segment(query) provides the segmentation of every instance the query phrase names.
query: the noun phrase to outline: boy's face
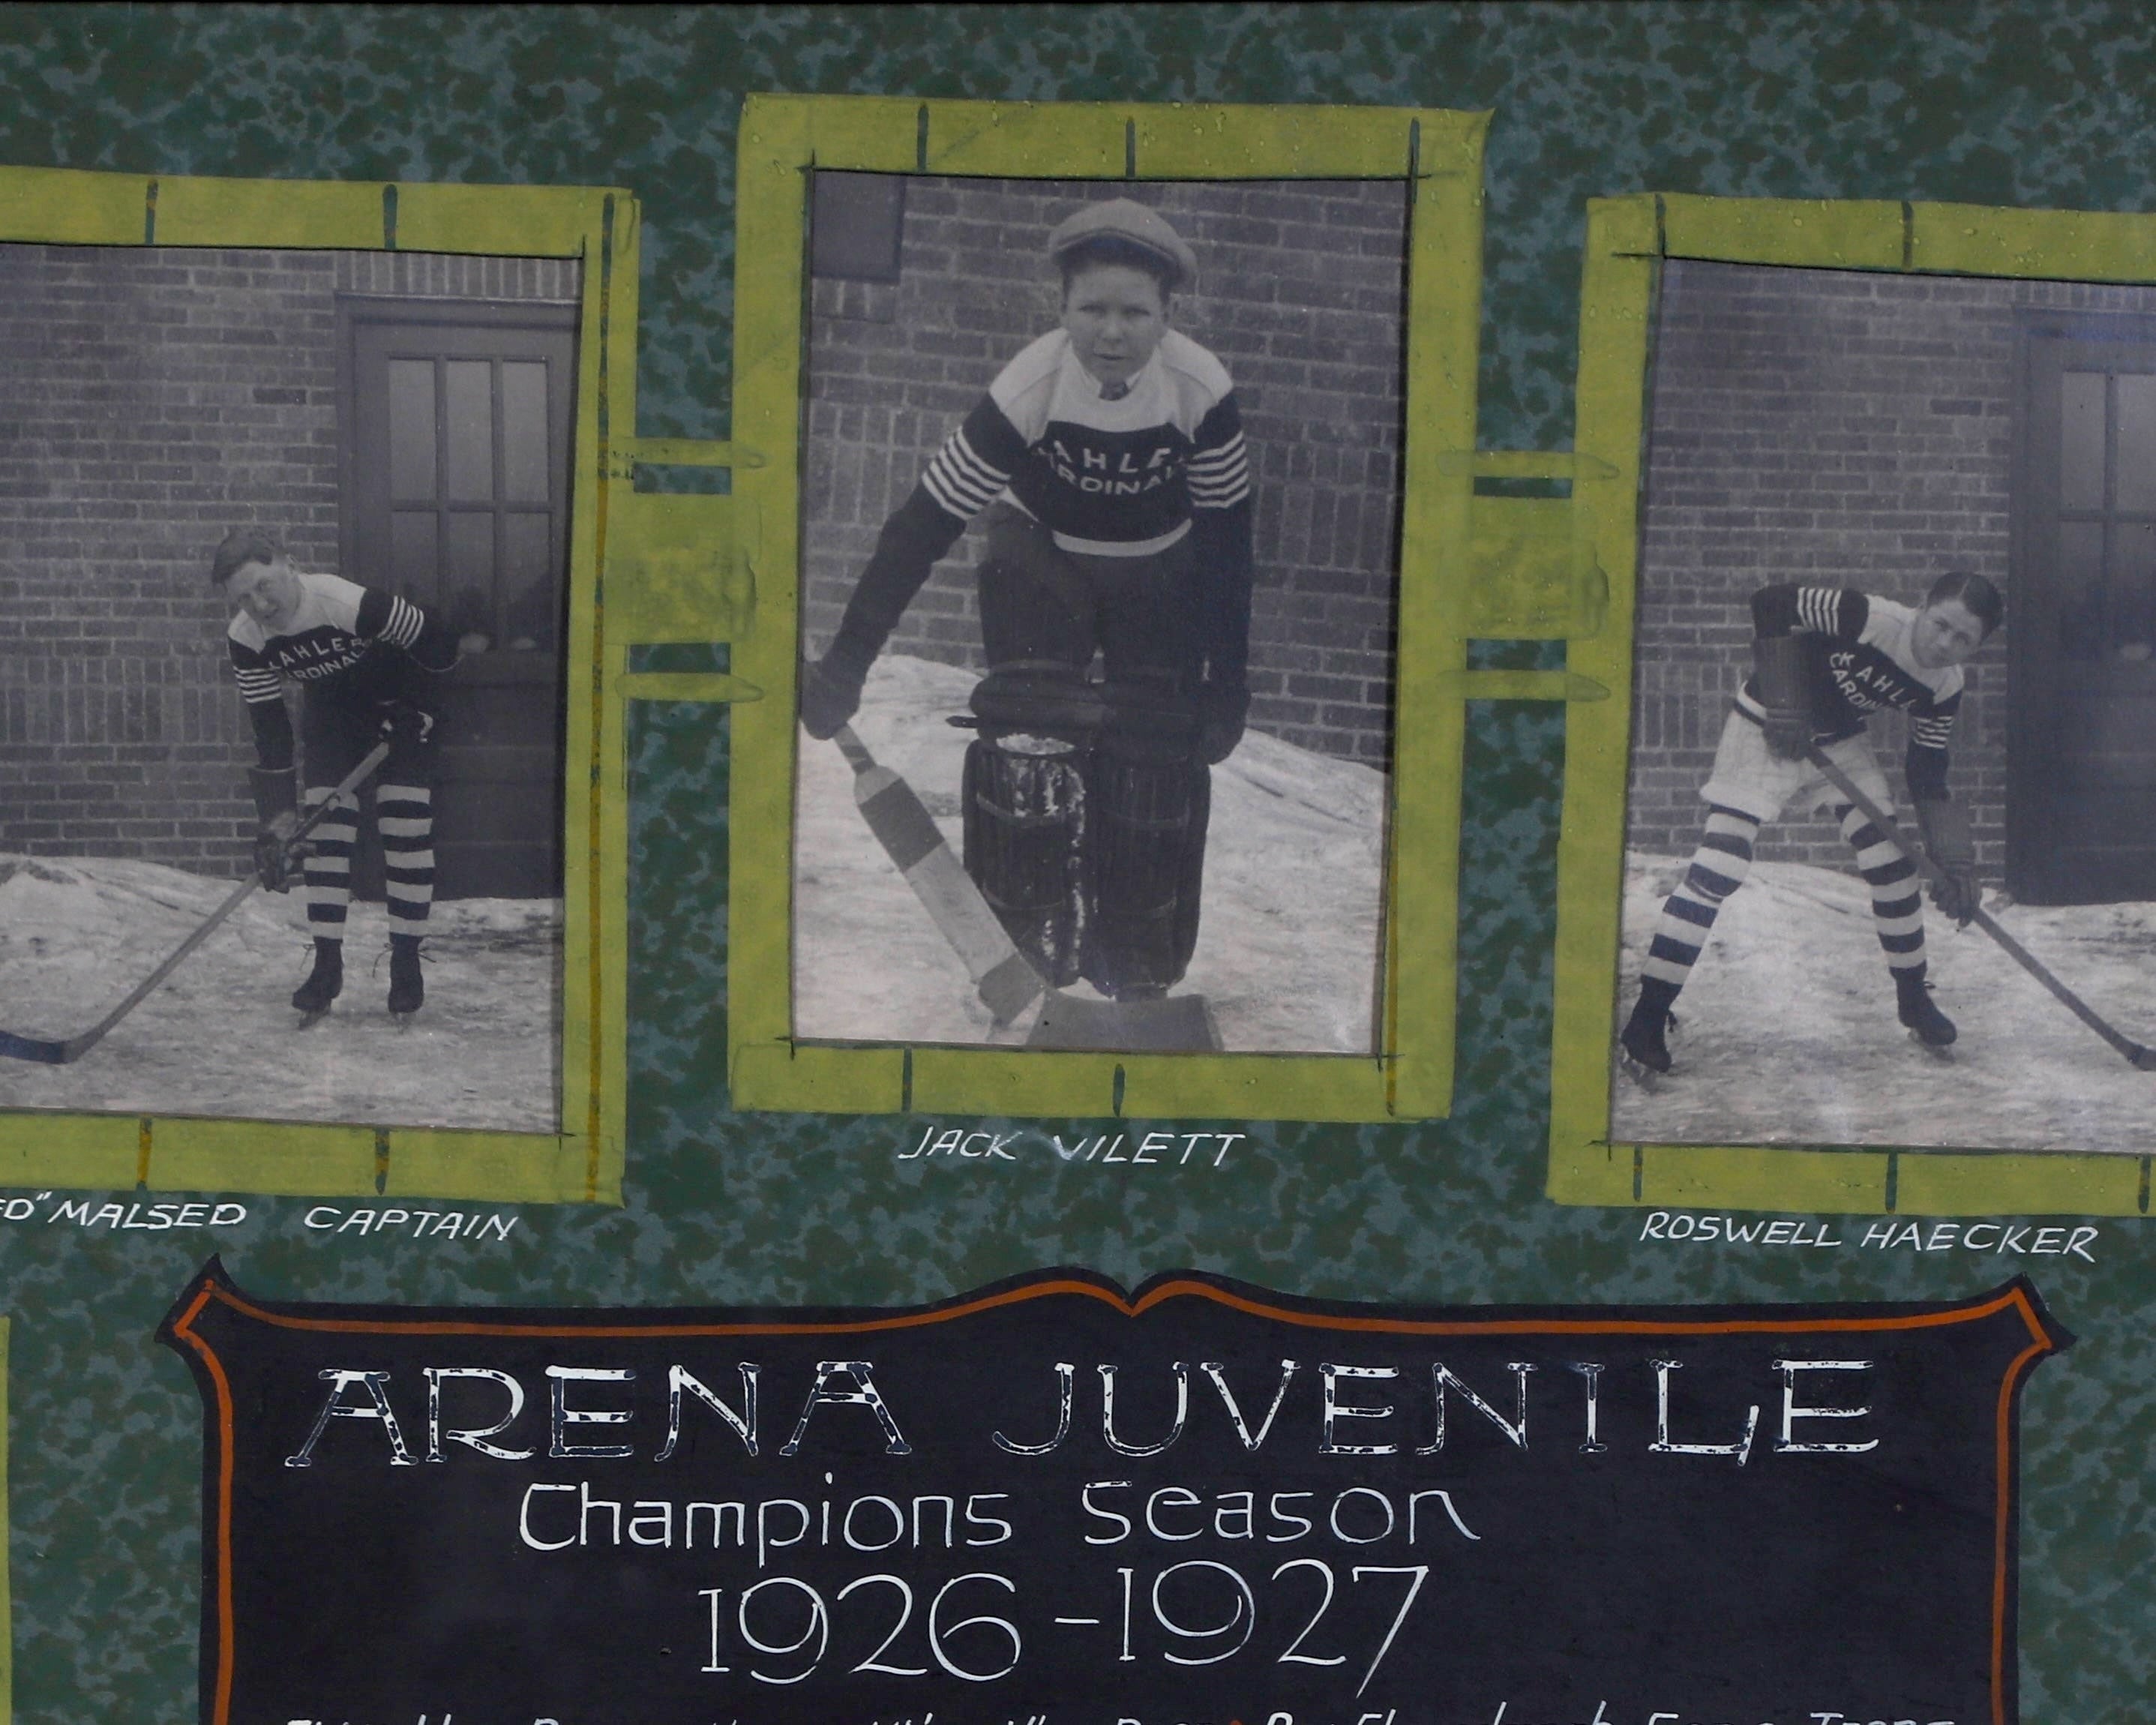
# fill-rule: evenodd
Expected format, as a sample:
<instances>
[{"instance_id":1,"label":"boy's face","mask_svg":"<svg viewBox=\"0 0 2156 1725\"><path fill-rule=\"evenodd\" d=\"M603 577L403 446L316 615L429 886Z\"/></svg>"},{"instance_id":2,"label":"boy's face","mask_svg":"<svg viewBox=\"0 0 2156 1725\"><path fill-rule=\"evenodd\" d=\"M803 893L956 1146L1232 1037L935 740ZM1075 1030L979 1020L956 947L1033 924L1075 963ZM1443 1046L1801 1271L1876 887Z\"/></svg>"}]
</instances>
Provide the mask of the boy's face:
<instances>
[{"instance_id":1,"label":"boy's face","mask_svg":"<svg viewBox=\"0 0 2156 1725\"><path fill-rule=\"evenodd\" d=\"M1922 669L1933 670L1962 664L1972 655L1984 639L1983 623L1960 598L1951 598L1928 603L1920 609L1912 624L1911 653Z\"/></svg>"},{"instance_id":2,"label":"boy's face","mask_svg":"<svg viewBox=\"0 0 2156 1725\"><path fill-rule=\"evenodd\" d=\"M280 555L270 562L249 562L234 572L223 585L224 594L235 608L250 617L269 634L280 633L295 618L301 594L300 581L286 557Z\"/></svg>"},{"instance_id":3,"label":"boy's face","mask_svg":"<svg viewBox=\"0 0 2156 1725\"><path fill-rule=\"evenodd\" d=\"M1168 326L1168 307L1157 280L1142 270L1124 264L1100 264L1083 267L1072 275L1065 295L1062 322L1081 364L1091 377L1105 386L1126 385L1150 360Z\"/></svg>"}]
</instances>

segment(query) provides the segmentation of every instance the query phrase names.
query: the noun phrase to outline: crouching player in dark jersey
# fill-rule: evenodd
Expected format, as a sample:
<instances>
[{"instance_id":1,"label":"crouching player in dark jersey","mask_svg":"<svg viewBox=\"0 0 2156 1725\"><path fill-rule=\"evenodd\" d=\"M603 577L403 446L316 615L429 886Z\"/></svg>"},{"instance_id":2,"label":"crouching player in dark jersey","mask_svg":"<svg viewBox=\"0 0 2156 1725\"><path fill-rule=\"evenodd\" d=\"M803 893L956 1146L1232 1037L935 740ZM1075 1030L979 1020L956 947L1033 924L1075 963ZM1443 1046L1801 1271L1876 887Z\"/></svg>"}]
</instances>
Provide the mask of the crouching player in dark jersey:
<instances>
[{"instance_id":1,"label":"crouching player in dark jersey","mask_svg":"<svg viewBox=\"0 0 2156 1725\"><path fill-rule=\"evenodd\" d=\"M1048 247L1063 280L1063 322L1008 363L885 526L827 653L803 669L800 716L811 736L828 738L855 712L868 669L935 563L984 511L988 536L977 581L988 674L971 697L979 734L967 754L963 787L965 864L1019 945L1053 983L1086 978L1111 999L1158 997L1183 977L1195 947L1212 765L1226 758L1243 733L1253 559L1248 463L1232 382L1215 356L1169 326L1173 295L1196 274L1191 249L1158 212L1121 198L1080 210L1053 231Z\"/></svg>"},{"instance_id":2,"label":"crouching player in dark jersey","mask_svg":"<svg viewBox=\"0 0 2156 1725\"><path fill-rule=\"evenodd\" d=\"M259 764L249 772L263 832L256 849L265 885L281 891L283 845L299 823L293 730L281 696L280 678L302 685L306 808L316 808L380 740L392 745L376 780L376 819L384 857L391 952L388 1011L402 1016L416 1011L424 1000L419 951L433 897L434 675L454 666L457 644L444 625L407 600L332 576L297 572L271 538L238 528L224 538L213 557L212 580L235 608L227 634L231 663L253 726ZM315 957L311 972L292 997L292 1006L310 1015L325 1013L342 987L342 947L358 810L349 803L329 810L313 830L302 867Z\"/></svg>"},{"instance_id":3,"label":"crouching player in dark jersey","mask_svg":"<svg viewBox=\"0 0 2156 1725\"><path fill-rule=\"evenodd\" d=\"M1708 809L1704 837L1684 877L1666 901L1643 968L1640 993L1620 1040L1629 1060L1653 1074L1671 1069L1666 1039L1671 1005L1688 978L1722 904L1748 876L1759 828L1793 803L1805 810L1829 800L1871 891L1877 935L1897 989L1899 1020L1928 1045L1943 1049L1956 1040L1955 1026L1930 999L1917 869L1861 812L1838 798L1806 752L1815 746L1887 812L1893 801L1864 737L1867 714L1891 706L1909 715L1905 773L1928 853L1948 877L1932 894L1943 914L1965 926L1979 905L1967 813L1948 798L1948 744L1963 695L1962 665L2003 619L2001 595L1983 576L1950 572L1936 581L1919 608L1848 589L1781 584L1763 588L1753 597L1755 670L1726 722L1711 776L1699 794Z\"/></svg>"}]
</instances>

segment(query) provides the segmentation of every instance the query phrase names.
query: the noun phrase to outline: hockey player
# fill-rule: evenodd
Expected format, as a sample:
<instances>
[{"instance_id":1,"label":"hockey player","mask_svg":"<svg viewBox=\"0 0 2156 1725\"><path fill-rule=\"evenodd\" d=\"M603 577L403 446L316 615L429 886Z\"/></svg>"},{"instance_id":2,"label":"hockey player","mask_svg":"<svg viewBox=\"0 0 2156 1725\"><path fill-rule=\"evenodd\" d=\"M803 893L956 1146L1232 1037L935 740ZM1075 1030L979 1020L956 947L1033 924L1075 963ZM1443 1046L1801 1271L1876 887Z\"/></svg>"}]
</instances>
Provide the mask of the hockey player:
<instances>
[{"instance_id":1,"label":"hockey player","mask_svg":"<svg viewBox=\"0 0 2156 1725\"><path fill-rule=\"evenodd\" d=\"M2000 593L1981 575L1949 572L1934 583L1919 608L1847 588L1779 584L1762 588L1753 598L1754 668L1725 724L1711 776L1699 794L1708 808L1704 837L1685 875L1666 901L1642 970L1640 993L1619 1039L1628 1060L1651 1075L1668 1072L1671 1012L1724 901L1747 878L1759 828L1793 803L1809 810L1827 797L1871 893L1876 930L1897 990L1899 1020L1926 1045L1943 1050L1956 1040L1956 1027L1931 999L1916 868L1861 812L1836 798L1806 752L1815 747L1885 811L1893 802L1864 737L1867 714L1891 706L1909 715L1906 777L1927 851L1946 876L1931 892L1942 913L1965 927L1980 903L1968 814L1948 798L1948 744L1964 690L1961 665L2003 620Z\"/></svg>"},{"instance_id":2,"label":"hockey player","mask_svg":"<svg viewBox=\"0 0 2156 1725\"><path fill-rule=\"evenodd\" d=\"M334 576L297 572L273 539L249 529L234 529L213 556L211 578L235 610L227 632L230 660L253 726L258 762L249 773L261 828L255 855L266 887L285 890L285 845L299 822L293 732L280 692L282 677L302 685L306 804L311 812L380 739L392 744L376 783L376 820L384 856L391 952L388 1011L401 1017L418 1010L425 995L418 955L433 896L433 675L454 665L457 644L444 625L408 601ZM311 972L292 996L292 1006L311 1018L326 1011L342 988L342 947L358 811L332 808L315 828L302 867L315 952Z\"/></svg>"},{"instance_id":3,"label":"hockey player","mask_svg":"<svg viewBox=\"0 0 2156 1725\"><path fill-rule=\"evenodd\" d=\"M1173 296L1196 275L1192 249L1157 211L1119 198L1080 209L1053 230L1047 246L1062 280L1062 325L1028 346L1004 368L886 524L826 654L803 668L800 716L812 737L829 737L856 711L867 670L935 563L984 511L988 534L977 579L987 673L970 701L980 732L967 752L963 787L965 865L1021 947L1054 983L1084 977L1111 999L1155 998L1182 978L1195 947L1212 765L1226 758L1242 735L1253 559L1248 461L1230 377L1214 355L1172 327Z\"/></svg>"}]
</instances>

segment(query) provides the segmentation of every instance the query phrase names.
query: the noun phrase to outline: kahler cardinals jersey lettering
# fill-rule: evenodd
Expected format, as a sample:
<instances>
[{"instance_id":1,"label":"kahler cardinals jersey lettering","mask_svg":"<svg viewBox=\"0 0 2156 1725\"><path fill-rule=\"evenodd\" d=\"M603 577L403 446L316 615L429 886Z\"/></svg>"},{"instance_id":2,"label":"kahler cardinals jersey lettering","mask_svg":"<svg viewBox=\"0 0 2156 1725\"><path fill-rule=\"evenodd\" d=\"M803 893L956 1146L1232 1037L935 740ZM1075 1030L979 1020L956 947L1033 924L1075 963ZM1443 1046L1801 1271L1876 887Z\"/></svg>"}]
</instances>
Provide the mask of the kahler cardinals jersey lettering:
<instances>
[{"instance_id":1,"label":"kahler cardinals jersey lettering","mask_svg":"<svg viewBox=\"0 0 2156 1725\"><path fill-rule=\"evenodd\" d=\"M1796 634L1804 645L1804 697L1819 743L1837 741L1862 732L1869 713L1890 709L1906 712L1910 722L1907 768L1912 796L1920 800L1944 799L1949 744L1964 689L1964 672L1958 665L1928 669L1917 665L1910 645L1917 608L1853 589L1782 583L1760 588L1752 599L1755 630L1761 636ZM1764 716L1754 681L1748 680L1737 699L1738 710L1757 721Z\"/></svg>"},{"instance_id":2,"label":"kahler cardinals jersey lettering","mask_svg":"<svg viewBox=\"0 0 2156 1725\"><path fill-rule=\"evenodd\" d=\"M1065 552L1105 557L1149 556L1189 537L1199 588L1199 635L1209 676L1240 687L1245 672L1254 561L1248 457L1231 380L1221 362L1198 343L1171 329L1124 393L1110 400L1079 360L1064 330L1038 338L1013 359L930 461L911 494L886 522L832 644L830 657L857 675L865 673L932 569L974 516L1000 497L1034 516Z\"/></svg>"},{"instance_id":3,"label":"kahler cardinals jersey lettering","mask_svg":"<svg viewBox=\"0 0 2156 1725\"><path fill-rule=\"evenodd\" d=\"M320 699L362 708L403 700L424 706L414 673L446 670L456 662L455 642L446 629L420 608L401 598L331 575L300 572L300 598L289 628L272 635L244 612L234 616L228 628L228 645L234 671L253 724L261 766L280 769L292 762L292 734L281 698L280 679L287 676L303 684Z\"/></svg>"}]
</instances>

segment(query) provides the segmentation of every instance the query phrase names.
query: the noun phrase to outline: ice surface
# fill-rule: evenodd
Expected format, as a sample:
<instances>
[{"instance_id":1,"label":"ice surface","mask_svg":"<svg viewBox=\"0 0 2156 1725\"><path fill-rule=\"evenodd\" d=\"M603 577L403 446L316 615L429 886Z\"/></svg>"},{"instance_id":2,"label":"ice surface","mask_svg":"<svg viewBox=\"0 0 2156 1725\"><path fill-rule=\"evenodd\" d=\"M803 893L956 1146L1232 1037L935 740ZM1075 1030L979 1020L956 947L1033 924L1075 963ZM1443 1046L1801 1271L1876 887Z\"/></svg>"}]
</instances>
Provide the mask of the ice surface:
<instances>
[{"instance_id":1,"label":"ice surface","mask_svg":"<svg viewBox=\"0 0 2156 1725\"><path fill-rule=\"evenodd\" d=\"M1673 1074L1650 1095L1620 1076L1613 1089L1613 1137L1625 1142L1861 1144L2146 1153L2156 1145L2156 1074L2133 1069L1976 927L1958 931L1927 906L1927 946L1936 1000L1960 1030L1953 1062L1943 1063L1914 1046L1896 1017L1895 993L1874 933L1867 887L1852 874L1801 864L1761 863L1724 907L1676 1009ZM1986 905L2004 928L2118 1030L2144 1045L2156 1036L2156 903L2061 907L2005 906L1994 893ZM1636 992L1637 969L1664 899L1689 860L1636 856L1627 860L1620 1022Z\"/></svg>"},{"instance_id":2,"label":"ice surface","mask_svg":"<svg viewBox=\"0 0 2156 1725\"><path fill-rule=\"evenodd\" d=\"M303 897L298 888L285 896L255 892L157 990L77 1062L60 1068L0 1059L0 1106L549 1132L557 1122L560 906L557 901L471 899L436 905L425 944L428 1004L401 1032L386 1014L388 924L382 906L354 904L346 940L346 989L329 1017L303 1033L288 1000L312 960ZM81 1032L108 1013L228 896L235 884L143 861L0 855L0 1026L55 1040Z\"/></svg>"},{"instance_id":3,"label":"ice surface","mask_svg":"<svg viewBox=\"0 0 2156 1725\"><path fill-rule=\"evenodd\" d=\"M1253 732L1213 774L1213 807L1199 945L1182 991L1207 995L1227 1050L1364 1053L1371 1047L1387 779L1370 767L1327 758ZM795 862L796 1034L811 1039L983 1043L992 1026L965 970L867 829L852 799L852 775L835 745L801 738ZM913 785L956 855L961 841L957 788L969 732L950 726L948 716L964 712L975 673L902 655L885 655L872 670L855 730L874 756Z\"/></svg>"}]
</instances>

